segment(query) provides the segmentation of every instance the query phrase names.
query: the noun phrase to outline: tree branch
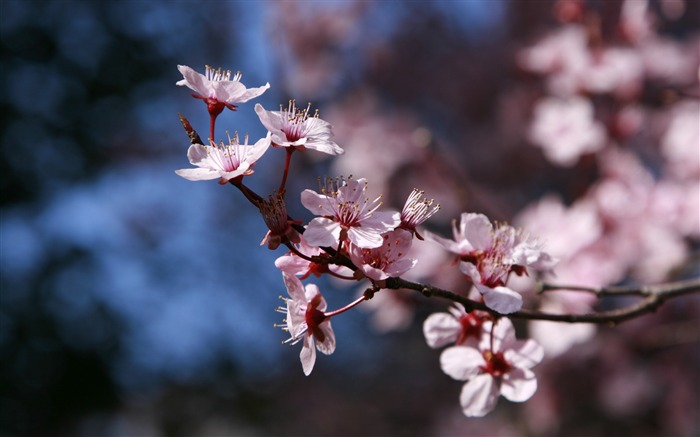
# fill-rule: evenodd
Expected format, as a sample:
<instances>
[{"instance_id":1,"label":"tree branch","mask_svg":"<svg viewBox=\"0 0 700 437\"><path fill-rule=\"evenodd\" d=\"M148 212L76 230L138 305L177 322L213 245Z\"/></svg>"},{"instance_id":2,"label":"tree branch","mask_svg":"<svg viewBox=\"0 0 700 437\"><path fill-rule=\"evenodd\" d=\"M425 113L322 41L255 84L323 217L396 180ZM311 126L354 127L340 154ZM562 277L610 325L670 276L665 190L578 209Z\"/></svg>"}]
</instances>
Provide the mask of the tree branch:
<instances>
[{"instance_id":1,"label":"tree branch","mask_svg":"<svg viewBox=\"0 0 700 437\"><path fill-rule=\"evenodd\" d=\"M556 314L524 309L506 316L513 319L538 320L572 323L616 324L656 310L665 300L683 295L700 292L700 278L637 288L625 287L605 287L597 289L576 286L568 287L557 286L557 289L570 289L586 291L594 291L599 296L622 295L636 295L645 296L644 299L632 305L618 309L584 314ZM457 302L465 306L466 311L478 310L485 311L498 316L504 316L489 308L482 302L475 301L453 292L428 285L413 282L398 278L389 278L386 282L386 289L409 289L418 291L427 297L435 296Z\"/></svg>"}]
</instances>

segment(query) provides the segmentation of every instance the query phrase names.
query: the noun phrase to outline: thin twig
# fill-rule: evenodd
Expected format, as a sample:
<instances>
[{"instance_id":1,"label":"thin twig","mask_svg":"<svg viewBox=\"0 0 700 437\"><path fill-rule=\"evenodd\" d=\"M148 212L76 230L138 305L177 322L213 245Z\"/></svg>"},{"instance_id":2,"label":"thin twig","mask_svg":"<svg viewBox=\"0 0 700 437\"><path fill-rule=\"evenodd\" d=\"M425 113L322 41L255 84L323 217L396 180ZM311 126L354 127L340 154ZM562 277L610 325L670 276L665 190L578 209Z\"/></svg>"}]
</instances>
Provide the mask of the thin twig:
<instances>
[{"instance_id":1,"label":"thin twig","mask_svg":"<svg viewBox=\"0 0 700 437\"><path fill-rule=\"evenodd\" d=\"M507 315L507 317L515 319L537 320L576 323L616 324L656 310L665 300L683 295L700 292L700 278L637 288L635 294L647 297L634 304L620 309L582 314L556 314L524 309ZM393 289L410 289L418 291L427 297L434 296L461 303L465 308L467 312L474 310L486 311L495 315L501 315L489 308L482 302L474 301L450 291L424 284L416 283L399 278L391 278L386 281L386 288ZM629 288L618 294L632 294L633 289ZM603 290L603 294L611 290ZM577 289L586 287L574 287Z\"/></svg>"}]
</instances>

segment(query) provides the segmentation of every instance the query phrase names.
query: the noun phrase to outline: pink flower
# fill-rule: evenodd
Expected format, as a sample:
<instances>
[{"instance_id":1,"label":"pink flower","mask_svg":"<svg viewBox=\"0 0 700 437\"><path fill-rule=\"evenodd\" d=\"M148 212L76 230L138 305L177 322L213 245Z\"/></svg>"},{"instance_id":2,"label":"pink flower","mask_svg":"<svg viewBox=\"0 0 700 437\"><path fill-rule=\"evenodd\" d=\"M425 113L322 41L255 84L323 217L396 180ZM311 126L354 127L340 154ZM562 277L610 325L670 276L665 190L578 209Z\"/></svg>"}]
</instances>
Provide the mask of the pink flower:
<instances>
[{"instance_id":1,"label":"pink flower","mask_svg":"<svg viewBox=\"0 0 700 437\"><path fill-rule=\"evenodd\" d=\"M406 229L415 235L418 239L422 240L424 238L417 232L416 227L424 222L437 212L440 208L440 204L435 204L433 199L428 200L423 198L424 192L414 188L405 203L400 215L401 221L399 228Z\"/></svg>"},{"instance_id":2,"label":"pink flower","mask_svg":"<svg viewBox=\"0 0 700 437\"><path fill-rule=\"evenodd\" d=\"M392 277L397 277L403 274L415 266L417 261L406 257L411 245L413 237L411 233L402 229L397 229L381 235L384 241L380 247L376 248L361 248L352 244L349 253L352 261L366 277L375 280L382 280Z\"/></svg>"},{"instance_id":3,"label":"pink flower","mask_svg":"<svg viewBox=\"0 0 700 437\"><path fill-rule=\"evenodd\" d=\"M331 326L330 319L324 314L327 304L316 285L308 284L305 289L298 277L283 273L283 278L291 299L286 299L286 308L278 307L277 312L286 313L285 323L279 326L291 335L284 343L295 344L303 340L303 346L300 357L304 373L308 376L313 369L316 358L316 349L328 356L334 352L336 345L334 332Z\"/></svg>"},{"instance_id":4,"label":"pink flower","mask_svg":"<svg viewBox=\"0 0 700 437\"><path fill-rule=\"evenodd\" d=\"M249 89L239 81L243 75L239 72L232 76L231 70L214 69L210 66L206 66L206 71L204 75L197 72L188 66L178 65L178 70L182 73L184 78L176 83L178 86L186 86L198 94L192 96L203 100L208 105L210 112L220 113L225 106L232 111L236 109L235 103L243 103L262 94L270 87L269 83L261 87Z\"/></svg>"},{"instance_id":5,"label":"pink flower","mask_svg":"<svg viewBox=\"0 0 700 437\"><path fill-rule=\"evenodd\" d=\"M573 166L582 154L597 152L605 146L606 132L602 125L594 119L593 107L589 101L583 98L575 97L564 99L550 97L540 100L535 108L534 120L530 130L530 140L542 148L547 159L557 165L568 167Z\"/></svg>"},{"instance_id":6,"label":"pink flower","mask_svg":"<svg viewBox=\"0 0 700 437\"><path fill-rule=\"evenodd\" d=\"M465 346L455 346L444 350L440 357L441 367L446 374L455 379L468 381L462 388L460 401L464 414L469 417L482 417L494 409L499 395L513 402L525 402L537 391L537 381L535 375L530 369L543 359L543 349L533 340L516 340L513 326L509 319L499 319L495 325L489 322L487 328L492 328L493 332L487 329L476 348Z\"/></svg>"},{"instance_id":7,"label":"pink flower","mask_svg":"<svg viewBox=\"0 0 700 437\"><path fill-rule=\"evenodd\" d=\"M251 146L248 145L248 139L246 135L244 144L240 144L238 136L229 137L229 144L225 146L222 141L218 146L212 141L208 147L198 144L191 145L188 150L189 162L199 168L177 170L176 174L191 181L208 180L219 178L222 184L236 178L253 174L253 167L256 161L263 155L270 145L270 134L261 139Z\"/></svg>"},{"instance_id":8,"label":"pink flower","mask_svg":"<svg viewBox=\"0 0 700 437\"><path fill-rule=\"evenodd\" d=\"M365 179L354 180L350 178L346 180L340 179L334 180L329 178L326 182L326 186L321 188L321 195L308 189L301 193L301 203L313 213L319 216L309 223L304 234L308 244L319 246L334 246L346 238L355 245L361 248L371 248L380 247L384 242L382 234L395 228L400 223L399 212L376 212L381 205L380 198L370 201L365 193L367 184Z\"/></svg>"},{"instance_id":9,"label":"pink flower","mask_svg":"<svg viewBox=\"0 0 700 437\"><path fill-rule=\"evenodd\" d=\"M301 150L312 149L332 155L339 155L345 153L332 139L333 135L331 125L327 122L319 118L317 109L313 116L310 113L311 103L304 110L296 107L295 101L289 101L289 108L278 111L267 111L259 104L255 104L255 110L259 117L262 124L271 132L273 145L277 147L295 147Z\"/></svg>"},{"instance_id":10,"label":"pink flower","mask_svg":"<svg viewBox=\"0 0 700 437\"><path fill-rule=\"evenodd\" d=\"M302 280L307 278L311 275L318 277L329 271L345 276L352 276L352 272L348 267L332 264L325 263L321 260L330 260L330 256L319 247L309 245L302 233L300 238L300 242L295 246L300 253L310 258L318 259L319 262L313 262L296 255L292 252L280 257L275 260L276 267L287 274L299 276Z\"/></svg>"},{"instance_id":11,"label":"pink flower","mask_svg":"<svg viewBox=\"0 0 700 437\"><path fill-rule=\"evenodd\" d=\"M442 312L431 314L425 321L423 325L423 331L428 345L432 348L438 348L450 344L476 346L480 341L483 331L482 325L489 319L488 314L476 311L467 313L462 304L456 303L448 309L449 313Z\"/></svg>"},{"instance_id":12,"label":"pink flower","mask_svg":"<svg viewBox=\"0 0 700 437\"><path fill-rule=\"evenodd\" d=\"M556 261L542 250L539 243L521 230L502 224L495 229L485 215L472 213L462 213L459 231L453 222L454 241L430 234L426 234L432 239L458 255L461 261L460 270L469 277L483 297L488 307L502 314L508 314L519 310L522 306L522 298L519 293L505 286L510 272L519 275L526 274L528 266L538 270L550 271Z\"/></svg>"}]
</instances>

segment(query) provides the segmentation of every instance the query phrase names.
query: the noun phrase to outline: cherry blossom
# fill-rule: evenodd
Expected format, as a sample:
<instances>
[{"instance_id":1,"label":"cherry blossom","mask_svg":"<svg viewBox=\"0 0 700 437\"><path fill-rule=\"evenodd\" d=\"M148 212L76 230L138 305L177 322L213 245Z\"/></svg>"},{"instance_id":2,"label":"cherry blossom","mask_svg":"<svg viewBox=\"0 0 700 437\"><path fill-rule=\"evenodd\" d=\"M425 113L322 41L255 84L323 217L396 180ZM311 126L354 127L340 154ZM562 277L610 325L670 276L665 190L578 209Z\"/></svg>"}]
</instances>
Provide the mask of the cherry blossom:
<instances>
[{"instance_id":1,"label":"cherry blossom","mask_svg":"<svg viewBox=\"0 0 700 437\"><path fill-rule=\"evenodd\" d=\"M333 353L336 346L335 335L330 322L330 318L325 315L327 304L316 284L307 284L306 289L297 277L283 272L283 278L290 297L285 299L286 308L280 307L276 311L287 314L284 323L278 326L290 333L290 337L284 343L295 344L303 340L303 347L300 355L303 371L307 376L312 372L316 358L316 348L324 354L329 355Z\"/></svg>"},{"instance_id":2,"label":"cherry blossom","mask_svg":"<svg viewBox=\"0 0 700 437\"><path fill-rule=\"evenodd\" d=\"M482 417L494 409L499 395L513 402L525 402L537 391L537 380L531 368L541 361L544 355L542 347L533 340L516 340L514 328L509 319L499 319L494 325L489 321L477 347L455 346L448 348L441 354L440 361L442 370L453 379L468 381L461 390L460 401L464 414L469 417Z\"/></svg>"},{"instance_id":3,"label":"cherry blossom","mask_svg":"<svg viewBox=\"0 0 700 437\"><path fill-rule=\"evenodd\" d=\"M309 244L319 246L334 246L347 237L355 246L362 248L373 248L381 246L384 242L382 234L395 228L400 222L400 214L396 212L382 212L377 210L381 205L380 198L370 201L365 193L367 183L364 178L356 180L351 178L334 180L329 178L321 189L321 195L308 189L301 193L301 203L313 213L321 217L315 218L308 224L304 235Z\"/></svg>"},{"instance_id":4,"label":"cherry blossom","mask_svg":"<svg viewBox=\"0 0 700 437\"><path fill-rule=\"evenodd\" d=\"M555 164L567 167L573 166L582 154L597 152L605 146L606 134L602 125L594 119L593 107L589 100L579 97L565 99L549 97L538 101L534 111L534 119L530 131L530 140L536 145L541 146L548 160Z\"/></svg>"},{"instance_id":5,"label":"cherry blossom","mask_svg":"<svg viewBox=\"0 0 700 437\"><path fill-rule=\"evenodd\" d=\"M295 101L290 100L288 108L277 111L267 111L259 104L255 104L255 110L259 117L262 124L271 132L273 147L294 147L301 150L311 149L332 155L339 155L345 153L332 139L333 135L331 125L327 122L319 118L318 110L311 116L311 103L304 109L297 108Z\"/></svg>"},{"instance_id":6,"label":"cherry blossom","mask_svg":"<svg viewBox=\"0 0 700 437\"><path fill-rule=\"evenodd\" d=\"M453 222L454 241L431 234L426 234L432 239L458 255L460 262L459 269L469 277L478 290L484 297L484 301L488 307L502 314L508 314L519 310L522 306L522 298L519 293L505 286L510 273L521 275L527 273L526 267L531 267L538 270L547 271L551 270L556 261L543 251L538 241L519 229L503 224L494 229L487 217L481 214L462 213L459 231Z\"/></svg>"},{"instance_id":7,"label":"cherry blossom","mask_svg":"<svg viewBox=\"0 0 700 437\"><path fill-rule=\"evenodd\" d=\"M463 305L459 303L454 303L454 306L450 307L447 313L443 312L431 314L425 321L423 325L423 331L427 344L432 348L438 348L450 344L476 346L479 342L483 332L482 326L489 318L488 314L478 311L474 311L467 313Z\"/></svg>"},{"instance_id":8,"label":"cherry blossom","mask_svg":"<svg viewBox=\"0 0 700 437\"><path fill-rule=\"evenodd\" d=\"M416 227L424 222L436 213L440 208L440 204L435 204L433 199L428 200L423 198L424 192L416 189L414 189L409 196L405 203L400 215L401 221L399 228L406 229L415 235L418 239L422 240L424 238L417 232Z\"/></svg>"},{"instance_id":9,"label":"cherry blossom","mask_svg":"<svg viewBox=\"0 0 700 437\"><path fill-rule=\"evenodd\" d=\"M390 277L398 277L412 268L416 265L417 260L406 257L411 246L413 235L409 232L402 229L398 229L388 232L382 235L383 243L380 247L374 248L362 248L351 244L349 252L352 261L366 277L377 281L386 279Z\"/></svg>"},{"instance_id":10,"label":"cherry blossom","mask_svg":"<svg viewBox=\"0 0 700 437\"><path fill-rule=\"evenodd\" d=\"M240 82L242 75L240 72L234 74L229 70L215 69L206 65L206 70L204 75L185 65L178 65L178 70L182 73L184 78L175 84L181 86L186 86L198 94L193 96L202 100L208 105L209 112L218 114L222 112L225 107L231 110L236 110L235 103L243 103L262 94L270 87L269 83L263 86L255 88L248 88Z\"/></svg>"},{"instance_id":11,"label":"cherry blossom","mask_svg":"<svg viewBox=\"0 0 700 437\"><path fill-rule=\"evenodd\" d=\"M304 258L293 252L291 252L276 259L275 262L276 267L287 274L298 276L302 280L307 278L312 274L318 278L325 273L331 272L338 275L348 276L352 276L352 271L347 267L341 265L329 264L331 257L319 247L310 245L302 234L299 242L295 246L297 252L306 257ZM306 258L317 259L319 262L314 262Z\"/></svg>"},{"instance_id":12,"label":"cherry blossom","mask_svg":"<svg viewBox=\"0 0 700 437\"><path fill-rule=\"evenodd\" d=\"M188 150L188 158L191 164L199 168L177 170L176 174L186 179L194 181L215 179L219 178L222 184L239 177L248 176L254 173L253 167L256 162L270 146L270 135L257 141L254 145L248 145L248 136L244 140L244 144L240 143L237 133L234 137L229 136L229 144L225 145L221 141L218 146L212 141L208 147L198 144L191 145Z\"/></svg>"}]
</instances>

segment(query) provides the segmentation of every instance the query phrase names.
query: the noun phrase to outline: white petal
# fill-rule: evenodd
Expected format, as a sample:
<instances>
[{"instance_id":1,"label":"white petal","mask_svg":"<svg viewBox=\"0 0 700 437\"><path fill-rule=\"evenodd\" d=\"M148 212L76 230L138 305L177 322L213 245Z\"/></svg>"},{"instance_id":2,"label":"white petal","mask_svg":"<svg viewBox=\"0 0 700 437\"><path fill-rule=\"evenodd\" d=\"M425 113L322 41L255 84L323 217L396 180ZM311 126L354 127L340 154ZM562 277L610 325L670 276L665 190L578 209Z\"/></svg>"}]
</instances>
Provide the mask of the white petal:
<instances>
[{"instance_id":1,"label":"white petal","mask_svg":"<svg viewBox=\"0 0 700 437\"><path fill-rule=\"evenodd\" d=\"M473 213L465 213L461 214L460 232L465 239L476 249L487 249L491 247L493 230L491 223L485 215Z\"/></svg>"},{"instance_id":2,"label":"white petal","mask_svg":"<svg viewBox=\"0 0 700 437\"><path fill-rule=\"evenodd\" d=\"M340 225L332 220L322 217L317 217L308 224L304 233L304 237L308 244L315 246L328 246L332 247L338 243L340 234Z\"/></svg>"},{"instance_id":3,"label":"white petal","mask_svg":"<svg viewBox=\"0 0 700 437\"><path fill-rule=\"evenodd\" d=\"M289 296L296 302L302 303L306 304L307 301L304 287L300 280L296 276L288 274L283 271L283 280L287 289Z\"/></svg>"},{"instance_id":4,"label":"white petal","mask_svg":"<svg viewBox=\"0 0 700 437\"><path fill-rule=\"evenodd\" d=\"M527 369L521 369L516 367L511 369L502 379L500 391L505 398L513 402L524 402L534 395L537 389L537 381L533 372Z\"/></svg>"},{"instance_id":5,"label":"white petal","mask_svg":"<svg viewBox=\"0 0 700 437\"><path fill-rule=\"evenodd\" d=\"M198 144L192 144L188 149L187 155L190 163L197 166L201 166L202 162L207 159L209 155L205 146Z\"/></svg>"},{"instance_id":6,"label":"white petal","mask_svg":"<svg viewBox=\"0 0 700 437\"><path fill-rule=\"evenodd\" d=\"M178 69L183 75L184 79L177 82L176 84L182 86L186 86L204 97L209 97L208 81L205 76L197 72L193 69L187 66L182 65L178 65Z\"/></svg>"},{"instance_id":7,"label":"white petal","mask_svg":"<svg viewBox=\"0 0 700 437\"><path fill-rule=\"evenodd\" d=\"M237 102L243 103L248 101L253 98L257 97L264 93L266 90L270 88L270 84L268 82L263 86L259 87L247 88L243 94L238 97Z\"/></svg>"},{"instance_id":8,"label":"white petal","mask_svg":"<svg viewBox=\"0 0 700 437\"><path fill-rule=\"evenodd\" d=\"M213 97L222 102L233 104L240 102L240 99L246 91L245 85L238 81L228 81L224 80L218 81L210 81L210 87L213 91L209 97Z\"/></svg>"},{"instance_id":9,"label":"white petal","mask_svg":"<svg viewBox=\"0 0 700 437\"><path fill-rule=\"evenodd\" d=\"M448 313L433 313L425 321L423 325L423 331L427 344L432 348L439 348L448 344L454 343L457 339L461 329L461 325L457 319Z\"/></svg>"},{"instance_id":10,"label":"white petal","mask_svg":"<svg viewBox=\"0 0 700 437\"><path fill-rule=\"evenodd\" d=\"M460 271L471 278L472 282L476 284L481 283L481 275L477 267L473 264L469 262L460 262L459 267Z\"/></svg>"},{"instance_id":11,"label":"white petal","mask_svg":"<svg viewBox=\"0 0 700 437\"><path fill-rule=\"evenodd\" d=\"M392 230L401 223L400 214L398 211L376 211L369 217L362 221L362 227L371 228L381 233L383 233Z\"/></svg>"},{"instance_id":12,"label":"white petal","mask_svg":"<svg viewBox=\"0 0 700 437\"><path fill-rule=\"evenodd\" d=\"M186 179L193 181L207 180L216 179L220 177L219 172L214 171L210 169L204 168L192 168L188 169L184 169L176 170L175 173L180 176Z\"/></svg>"},{"instance_id":13,"label":"white petal","mask_svg":"<svg viewBox=\"0 0 700 437\"><path fill-rule=\"evenodd\" d=\"M393 262L385 271L389 277L397 277L402 275L413 268L417 263L417 259L403 258Z\"/></svg>"},{"instance_id":14,"label":"white petal","mask_svg":"<svg viewBox=\"0 0 700 437\"><path fill-rule=\"evenodd\" d=\"M319 327L325 336L324 340L325 341L321 342L316 339L316 346L319 351L326 355L329 355L333 353L336 347L336 341L334 332L331 325L330 320L328 320L321 323Z\"/></svg>"},{"instance_id":15,"label":"white petal","mask_svg":"<svg viewBox=\"0 0 700 437\"><path fill-rule=\"evenodd\" d=\"M460 401L464 414L469 417L483 417L494 409L496 405L499 393L498 384L490 374L482 374L473 378L463 386L460 396Z\"/></svg>"},{"instance_id":16,"label":"white petal","mask_svg":"<svg viewBox=\"0 0 700 437\"><path fill-rule=\"evenodd\" d=\"M504 354L504 358L510 363L516 367L529 369L539 363L544 358L544 350L534 339L529 339L525 341L515 341Z\"/></svg>"},{"instance_id":17,"label":"white petal","mask_svg":"<svg viewBox=\"0 0 700 437\"><path fill-rule=\"evenodd\" d=\"M246 156L246 162L252 164L258 160L267 150L271 144L271 136L269 132L264 138L257 141L254 145L249 148L249 152Z\"/></svg>"},{"instance_id":18,"label":"white petal","mask_svg":"<svg viewBox=\"0 0 700 437\"><path fill-rule=\"evenodd\" d=\"M522 308L522 296L518 293L506 287L500 286L492 288L477 285L477 287L483 295L485 304L490 308L502 314L509 314L518 311Z\"/></svg>"},{"instance_id":19,"label":"white petal","mask_svg":"<svg viewBox=\"0 0 700 437\"><path fill-rule=\"evenodd\" d=\"M444 350L440 357L441 369L449 376L457 380L467 380L477 375L481 372L479 367L486 364L481 352L473 348L465 346L454 346Z\"/></svg>"},{"instance_id":20,"label":"white petal","mask_svg":"<svg viewBox=\"0 0 700 437\"><path fill-rule=\"evenodd\" d=\"M515 333L515 329L511 320L507 318L499 318L494 328L493 326L493 322L485 322L482 329L483 333L478 347L482 350L486 350L491 349L495 352L501 352L508 349L510 345L516 342Z\"/></svg>"},{"instance_id":21,"label":"white petal","mask_svg":"<svg viewBox=\"0 0 700 437\"><path fill-rule=\"evenodd\" d=\"M335 203L335 199L329 199L327 196L319 194L310 189L306 189L301 194L301 204L316 216L321 216L334 215L334 211L326 206L330 203Z\"/></svg>"},{"instance_id":22,"label":"white petal","mask_svg":"<svg viewBox=\"0 0 700 437\"><path fill-rule=\"evenodd\" d=\"M360 248L377 248L383 245L384 239L377 230L354 226L348 229L348 237L353 244Z\"/></svg>"},{"instance_id":23,"label":"white petal","mask_svg":"<svg viewBox=\"0 0 700 437\"><path fill-rule=\"evenodd\" d=\"M456 241L442 237L431 232L427 230L423 230L423 236L427 239L439 244L449 251L459 255L464 255L468 253L474 249L469 243L464 240Z\"/></svg>"},{"instance_id":24,"label":"white petal","mask_svg":"<svg viewBox=\"0 0 700 437\"><path fill-rule=\"evenodd\" d=\"M308 376L312 371L315 363L316 357L316 351L314 337L311 335L305 335L303 343L303 347L299 357L301 361L304 374Z\"/></svg>"}]
</instances>

